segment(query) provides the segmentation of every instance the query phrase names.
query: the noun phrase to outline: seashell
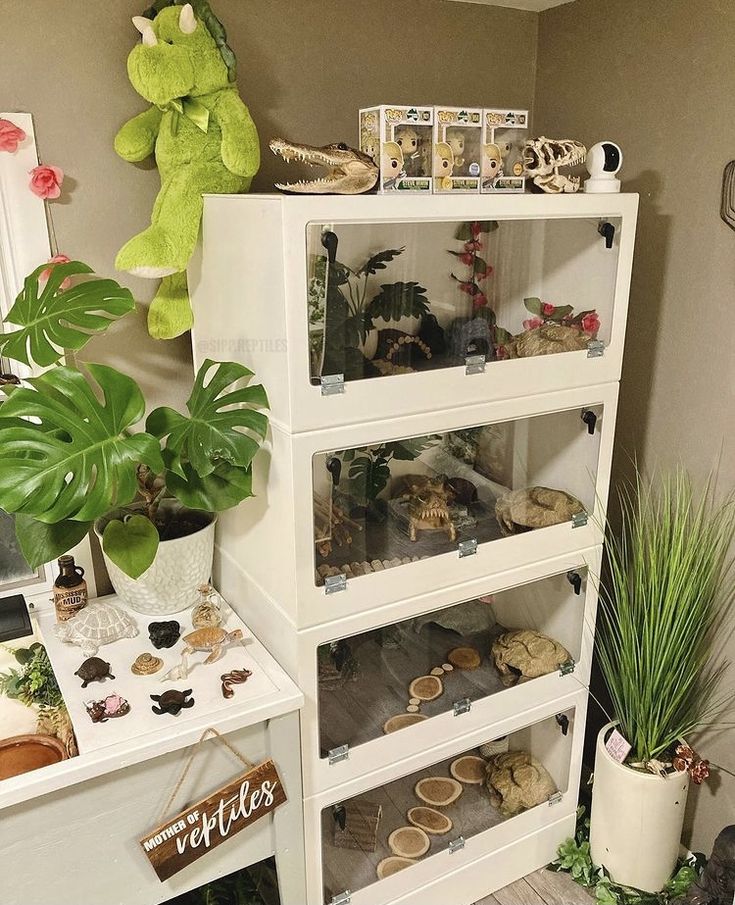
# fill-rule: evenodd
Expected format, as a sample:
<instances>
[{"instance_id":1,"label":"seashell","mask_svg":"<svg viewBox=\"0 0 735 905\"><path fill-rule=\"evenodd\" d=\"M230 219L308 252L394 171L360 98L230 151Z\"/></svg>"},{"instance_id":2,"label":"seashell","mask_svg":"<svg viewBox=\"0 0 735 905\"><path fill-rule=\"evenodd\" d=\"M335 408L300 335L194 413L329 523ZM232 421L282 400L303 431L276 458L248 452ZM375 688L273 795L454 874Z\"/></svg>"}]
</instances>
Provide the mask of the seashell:
<instances>
[{"instance_id":1,"label":"seashell","mask_svg":"<svg viewBox=\"0 0 735 905\"><path fill-rule=\"evenodd\" d=\"M148 675L153 674L160 670L163 665L163 660L147 652L139 655L131 666L131 672L136 675Z\"/></svg>"}]
</instances>

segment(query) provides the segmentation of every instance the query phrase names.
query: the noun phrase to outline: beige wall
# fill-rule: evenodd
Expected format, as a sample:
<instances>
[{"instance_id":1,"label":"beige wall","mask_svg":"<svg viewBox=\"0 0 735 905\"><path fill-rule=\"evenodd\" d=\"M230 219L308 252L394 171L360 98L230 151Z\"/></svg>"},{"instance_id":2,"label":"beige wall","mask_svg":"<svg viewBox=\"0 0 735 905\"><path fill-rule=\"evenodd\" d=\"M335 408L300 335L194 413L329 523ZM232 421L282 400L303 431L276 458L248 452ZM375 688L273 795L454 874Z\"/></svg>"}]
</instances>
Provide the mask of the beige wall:
<instances>
[{"instance_id":1,"label":"beige wall","mask_svg":"<svg viewBox=\"0 0 735 905\"><path fill-rule=\"evenodd\" d=\"M725 164L735 157L735 119L732 114L732 94L735 81L735 2L722 0L579 0L541 14L535 128L552 136L579 138L590 144L609 137L620 144L625 154L624 189L641 193L641 209L621 398L616 474L624 472L628 451L639 453L645 463L682 461L695 475L704 475L721 455L720 478L724 488L735 485L735 235L719 218L721 177ZM735 777L720 772L693 796L691 844L708 852L715 835L735 814ZM702 754L735 773L733 728L701 743ZM730 641L729 656L735 660L735 641Z\"/></svg>"},{"instance_id":2,"label":"beige wall","mask_svg":"<svg viewBox=\"0 0 735 905\"><path fill-rule=\"evenodd\" d=\"M316 144L336 140L357 141L357 109L377 103L505 104L530 108L533 99L538 16L534 13L433 0L375 0L361 4L340 0L217 0L214 6L227 28L230 43L237 55L240 90L258 126L264 151L263 167L254 184L254 190L270 190L280 164L267 149L267 140L277 135ZM143 109L143 102L128 84L125 65L127 55L138 36L129 19L149 4L143 0L122 0L90 5L73 0L0 0L2 51L0 55L0 109L33 112L42 159L65 169L69 191L52 208L60 251L88 262L101 273L112 274L114 256L123 242L146 225L158 185L157 172L148 165L137 167L119 160L111 149L115 132L126 119ZM150 403L182 404L187 395L191 369L188 338L165 343L147 339L143 318L128 318L102 339L96 339L86 348L85 357L124 368L139 380ZM151 283L121 275L142 302L152 295Z\"/></svg>"}]
</instances>

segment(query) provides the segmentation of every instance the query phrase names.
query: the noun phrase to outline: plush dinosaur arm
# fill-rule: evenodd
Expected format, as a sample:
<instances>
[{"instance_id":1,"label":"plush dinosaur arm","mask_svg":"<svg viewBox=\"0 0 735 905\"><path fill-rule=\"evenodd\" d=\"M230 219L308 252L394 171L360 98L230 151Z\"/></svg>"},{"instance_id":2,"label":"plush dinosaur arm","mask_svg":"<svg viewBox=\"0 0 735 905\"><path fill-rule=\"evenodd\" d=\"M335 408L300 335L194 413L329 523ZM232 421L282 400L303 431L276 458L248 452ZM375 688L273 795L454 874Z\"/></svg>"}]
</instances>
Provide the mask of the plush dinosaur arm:
<instances>
[{"instance_id":1,"label":"plush dinosaur arm","mask_svg":"<svg viewBox=\"0 0 735 905\"><path fill-rule=\"evenodd\" d=\"M153 153L163 113L156 107L152 105L149 109L131 119L121 127L116 136L114 142L115 151L123 159L130 162L139 162Z\"/></svg>"},{"instance_id":2,"label":"plush dinosaur arm","mask_svg":"<svg viewBox=\"0 0 735 905\"><path fill-rule=\"evenodd\" d=\"M221 155L224 164L231 173L244 177L253 177L259 168L260 160L260 152L259 141L256 129L247 107L234 90L227 90L222 92L215 105L214 112L216 119L220 126L222 134Z\"/></svg>"}]
</instances>

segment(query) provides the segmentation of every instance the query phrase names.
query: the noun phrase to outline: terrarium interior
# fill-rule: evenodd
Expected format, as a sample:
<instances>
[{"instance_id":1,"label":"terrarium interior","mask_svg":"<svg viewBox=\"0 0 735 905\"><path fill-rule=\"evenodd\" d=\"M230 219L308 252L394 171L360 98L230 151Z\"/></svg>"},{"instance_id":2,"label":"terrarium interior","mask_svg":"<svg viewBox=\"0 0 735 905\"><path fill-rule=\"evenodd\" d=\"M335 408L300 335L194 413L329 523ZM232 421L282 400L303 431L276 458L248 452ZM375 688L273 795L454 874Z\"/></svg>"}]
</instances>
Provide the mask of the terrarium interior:
<instances>
[{"instance_id":1,"label":"terrarium interior","mask_svg":"<svg viewBox=\"0 0 735 905\"><path fill-rule=\"evenodd\" d=\"M552 797L567 790L574 725L575 709L569 709L510 734L502 739L487 739L487 743L322 810L322 845L324 900L327 904L346 890L356 891L441 852L446 857L450 844L460 837L467 839L491 829L535 807L545 806Z\"/></svg>"},{"instance_id":2,"label":"terrarium interior","mask_svg":"<svg viewBox=\"0 0 735 905\"><path fill-rule=\"evenodd\" d=\"M342 573L348 579L460 549L463 543L480 544L536 529L578 521L593 511L603 409L599 404L532 417L418 437L392 440L363 447L319 453L313 457L315 576L317 586Z\"/></svg>"},{"instance_id":3,"label":"terrarium interior","mask_svg":"<svg viewBox=\"0 0 735 905\"><path fill-rule=\"evenodd\" d=\"M497 593L467 600L446 608L321 645L317 653L320 749L322 758L345 744L352 748L448 712L460 701L475 701L574 666L579 661L584 620L587 569L579 568Z\"/></svg>"},{"instance_id":4,"label":"terrarium interior","mask_svg":"<svg viewBox=\"0 0 735 905\"><path fill-rule=\"evenodd\" d=\"M616 285L621 219L606 220L611 245L601 236L599 219L561 218L478 221L425 220L420 222L310 223L307 231L311 380L337 374L352 380L445 367L466 366L468 356L482 356L487 363L571 351L587 351L609 343Z\"/></svg>"}]
</instances>

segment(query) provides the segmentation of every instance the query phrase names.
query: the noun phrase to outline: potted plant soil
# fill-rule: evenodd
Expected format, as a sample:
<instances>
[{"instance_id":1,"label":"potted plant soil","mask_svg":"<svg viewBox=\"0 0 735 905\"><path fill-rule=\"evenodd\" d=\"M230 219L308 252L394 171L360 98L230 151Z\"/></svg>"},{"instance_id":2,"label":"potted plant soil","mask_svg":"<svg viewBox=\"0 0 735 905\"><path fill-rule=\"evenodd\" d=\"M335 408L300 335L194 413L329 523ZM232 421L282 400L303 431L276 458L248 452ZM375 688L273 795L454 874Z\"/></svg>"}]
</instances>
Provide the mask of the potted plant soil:
<instances>
[{"instance_id":1,"label":"potted plant soil","mask_svg":"<svg viewBox=\"0 0 735 905\"><path fill-rule=\"evenodd\" d=\"M85 279L64 290L64 281L91 273L87 265L72 262L54 265L46 285L39 285L40 267L29 276L6 321L18 328L0 335L2 356L47 370L17 386L4 387L5 400L0 407L0 509L15 514L16 532L23 554L33 569L72 549L93 527L100 537L112 584L123 602L141 613L160 615L177 612L197 602L197 586L209 580L212 564L216 513L234 507L252 494L252 460L267 432L267 397L261 385L247 386L253 373L239 363L205 360L196 376L185 414L163 406L149 413L142 431L133 432L145 413L144 397L133 379L108 366L88 364L85 372L58 363L65 349L76 350L135 306L130 292L111 280Z\"/></svg>"},{"instance_id":2,"label":"potted plant soil","mask_svg":"<svg viewBox=\"0 0 735 905\"><path fill-rule=\"evenodd\" d=\"M648 479L640 476L621 492L622 525L618 535L609 532L607 544L607 577L602 581L600 622L597 645L599 661L613 705L615 720L603 728L597 739L590 832L592 862L606 870L616 883L655 893L667 883L676 865L690 780L699 783L708 776L708 765L687 744L703 728L720 725L725 697L719 690L726 665L714 656L715 643L722 640L735 600L730 549L735 533L735 495L716 503L711 480L698 495L686 474L681 471Z\"/></svg>"}]
</instances>

